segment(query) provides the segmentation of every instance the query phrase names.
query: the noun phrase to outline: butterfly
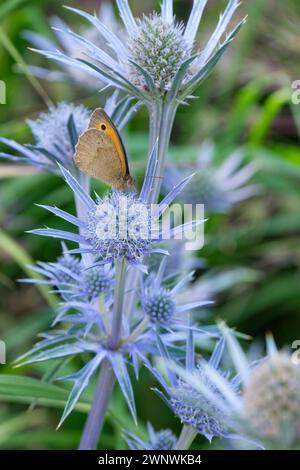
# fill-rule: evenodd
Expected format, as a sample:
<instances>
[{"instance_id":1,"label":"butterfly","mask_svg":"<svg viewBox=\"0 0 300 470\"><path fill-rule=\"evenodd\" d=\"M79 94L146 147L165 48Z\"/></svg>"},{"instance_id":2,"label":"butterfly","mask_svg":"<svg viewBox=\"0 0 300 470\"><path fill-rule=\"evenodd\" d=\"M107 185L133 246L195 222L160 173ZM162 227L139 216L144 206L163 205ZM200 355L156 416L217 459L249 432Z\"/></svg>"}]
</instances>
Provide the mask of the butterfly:
<instances>
[{"instance_id":1,"label":"butterfly","mask_svg":"<svg viewBox=\"0 0 300 470\"><path fill-rule=\"evenodd\" d=\"M81 134L75 149L75 163L80 170L120 191L126 191L131 188L134 188L134 183L129 171L128 161L125 149L122 140L116 127L105 111L101 108L96 108L92 114L89 124L88 129Z\"/></svg>"}]
</instances>

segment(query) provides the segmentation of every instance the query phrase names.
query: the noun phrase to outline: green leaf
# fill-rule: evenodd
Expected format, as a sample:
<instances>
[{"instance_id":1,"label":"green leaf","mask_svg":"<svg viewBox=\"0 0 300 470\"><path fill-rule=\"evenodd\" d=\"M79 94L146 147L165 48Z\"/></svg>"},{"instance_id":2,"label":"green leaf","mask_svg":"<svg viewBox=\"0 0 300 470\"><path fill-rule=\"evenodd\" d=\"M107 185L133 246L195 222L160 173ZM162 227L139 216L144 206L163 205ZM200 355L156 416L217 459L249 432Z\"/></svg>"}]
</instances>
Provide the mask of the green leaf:
<instances>
[{"instance_id":1,"label":"green leaf","mask_svg":"<svg viewBox=\"0 0 300 470\"><path fill-rule=\"evenodd\" d=\"M37 279L41 279L41 276L31 270L27 265L32 265L35 263L31 258L21 246L10 237L2 230L0 228L0 243L1 249L7 253L24 271L28 276ZM54 309L56 309L58 302L56 296L53 294L48 292L48 287L44 285L37 285L37 287L44 298L50 306Z\"/></svg>"},{"instance_id":2,"label":"green leaf","mask_svg":"<svg viewBox=\"0 0 300 470\"><path fill-rule=\"evenodd\" d=\"M10 0L9 2L5 2L0 8L0 16L2 22L6 16L12 13L13 10L20 6L20 4L28 0Z\"/></svg>"},{"instance_id":3,"label":"green leaf","mask_svg":"<svg viewBox=\"0 0 300 470\"><path fill-rule=\"evenodd\" d=\"M4 401L27 404L31 404L33 399L38 399L38 404L45 406L59 408L64 408L64 407L69 395L69 390L63 388L55 385L46 383L39 380L24 376L16 375L12 375L0 374L0 399ZM76 404L75 409L85 413L89 411L90 406L89 402L82 400Z\"/></svg>"},{"instance_id":4,"label":"green leaf","mask_svg":"<svg viewBox=\"0 0 300 470\"><path fill-rule=\"evenodd\" d=\"M16 433L27 430L29 426L31 426L35 424L39 424L41 420L37 413L33 413L29 414L27 413L23 413L16 416L9 417L8 419L1 419L0 428L0 445L6 442L9 438L13 437Z\"/></svg>"},{"instance_id":5,"label":"green leaf","mask_svg":"<svg viewBox=\"0 0 300 470\"><path fill-rule=\"evenodd\" d=\"M257 143L261 142L266 136L269 130L272 123L281 110L286 104L290 102L290 91L287 87L279 90L274 93L267 99L265 104L261 112L261 115L256 118L255 123L250 133L250 142Z\"/></svg>"},{"instance_id":6,"label":"green leaf","mask_svg":"<svg viewBox=\"0 0 300 470\"><path fill-rule=\"evenodd\" d=\"M24 60L7 35L3 28L2 29L0 25L0 42L7 51L15 61L23 72L28 80L35 90L45 103L48 108L53 104L51 100L39 82L34 76L31 72Z\"/></svg>"}]
</instances>

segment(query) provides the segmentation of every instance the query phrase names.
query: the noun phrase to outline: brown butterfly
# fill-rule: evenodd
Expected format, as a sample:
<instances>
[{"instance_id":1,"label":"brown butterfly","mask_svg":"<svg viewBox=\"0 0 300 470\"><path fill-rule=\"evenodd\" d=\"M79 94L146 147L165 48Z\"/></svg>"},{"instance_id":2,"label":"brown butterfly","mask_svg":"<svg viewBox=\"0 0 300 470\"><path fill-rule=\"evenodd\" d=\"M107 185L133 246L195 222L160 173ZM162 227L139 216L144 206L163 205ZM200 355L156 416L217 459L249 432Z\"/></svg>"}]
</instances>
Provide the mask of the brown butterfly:
<instances>
[{"instance_id":1,"label":"brown butterfly","mask_svg":"<svg viewBox=\"0 0 300 470\"><path fill-rule=\"evenodd\" d=\"M88 128L79 138L78 142L75 148L75 162L79 169L91 176L100 180L118 190L125 191L134 187L133 179L130 174L126 152L117 128L103 109L97 108L92 114Z\"/></svg>"}]
</instances>

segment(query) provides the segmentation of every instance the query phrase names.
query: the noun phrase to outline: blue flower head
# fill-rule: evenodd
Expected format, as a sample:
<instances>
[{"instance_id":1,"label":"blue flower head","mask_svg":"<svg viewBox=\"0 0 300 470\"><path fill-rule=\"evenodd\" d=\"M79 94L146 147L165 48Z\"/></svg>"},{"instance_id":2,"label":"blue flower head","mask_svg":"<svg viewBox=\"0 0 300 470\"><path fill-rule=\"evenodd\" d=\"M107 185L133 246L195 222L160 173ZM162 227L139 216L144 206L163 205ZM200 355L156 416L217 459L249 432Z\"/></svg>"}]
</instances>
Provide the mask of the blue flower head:
<instances>
[{"instance_id":1,"label":"blue flower head","mask_svg":"<svg viewBox=\"0 0 300 470\"><path fill-rule=\"evenodd\" d=\"M98 198L96 203L95 210L89 213L87 227L85 233L95 254L104 260L111 260L122 257L126 257L129 261L134 262L141 260L143 255L151 250L152 237L151 233L154 220L152 216L150 207L142 201L133 193L124 194L113 190L112 192L105 195L103 199Z\"/></svg>"},{"instance_id":2,"label":"blue flower head","mask_svg":"<svg viewBox=\"0 0 300 470\"><path fill-rule=\"evenodd\" d=\"M159 325L167 327L184 324L182 323L180 316L184 313L211 303L210 301L201 300L188 303L180 304L178 302L177 297L181 290L188 286L192 282L194 272L189 273L172 286L169 285L168 281L170 281L171 276L165 276L167 261L167 257L164 257L156 274L152 271L142 283L141 288L141 303L144 311L153 325Z\"/></svg>"},{"instance_id":3,"label":"blue flower head","mask_svg":"<svg viewBox=\"0 0 300 470\"><path fill-rule=\"evenodd\" d=\"M174 449L177 440L175 435L168 429L164 429L159 431L155 431L151 424L148 422L147 427L149 437L147 442L143 441L137 436L129 432L125 432L125 437L128 445L131 450L170 450Z\"/></svg>"},{"instance_id":4,"label":"blue flower head","mask_svg":"<svg viewBox=\"0 0 300 470\"><path fill-rule=\"evenodd\" d=\"M203 223L203 220L192 221L171 229L166 232L160 226L160 217L183 188L190 181L191 177L186 178L174 188L158 205L150 206L145 198L147 183L139 196L133 193L123 193L116 191L109 192L102 199L97 196L95 202L65 167L60 167L66 181L75 194L86 208L87 217L83 220L55 207L41 206L76 226L80 229L80 234L72 232L53 229L43 229L33 230L32 233L72 241L78 243L80 247L69 251L72 253L88 253L92 255L103 263L110 263L116 259L124 257L132 264L141 266L143 255L156 252L166 254L163 250L157 249L153 245L162 241L166 236L172 238L177 234L183 234L186 227L191 228Z\"/></svg>"},{"instance_id":5,"label":"blue flower head","mask_svg":"<svg viewBox=\"0 0 300 470\"><path fill-rule=\"evenodd\" d=\"M221 57L245 21L240 21L232 31L228 31L229 24L239 4L239 0L229 0L227 5L206 45L197 48L195 40L207 1L194 1L190 16L186 25L177 22L173 12L173 0L165 0L161 1L161 11L139 19L135 18L127 0L117 0L117 5L127 33L121 36L110 29L100 20L96 17L78 9L66 7L71 11L82 17L97 29L105 44L110 46L108 50L102 45L64 28L63 35L80 48L80 53L84 52L84 62L79 56L74 57L64 51L42 46L37 52L48 58L66 67L74 67L100 81L105 81L109 86L113 85L147 104L161 95L169 94L169 98L179 98L184 100L190 96L196 88L206 77Z\"/></svg>"},{"instance_id":6,"label":"blue flower head","mask_svg":"<svg viewBox=\"0 0 300 470\"><path fill-rule=\"evenodd\" d=\"M73 160L74 150L78 137L88 126L90 115L90 111L82 105L75 105L71 103L62 102L54 106L50 107L48 111L41 113L39 117L35 120L31 119L27 121L35 140L34 145L22 145L12 140L4 138L0 138L0 142L8 146L13 150L18 152L19 156L12 155L7 153L1 153L0 157L9 159L20 163L24 163L52 172L57 172L57 162L59 162L69 169L74 171Z\"/></svg>"},{"instance_id":7,"label":"blue flower head","mask_svg":"<svg viewBox=\"0 0 300 470\"><path fill-rule=\"evenodd\" d=\"M184 369L178 366L168 369L169 384L152 368L152 372L164 388L166 395L160 391L156 391L164 400L175 415L179 418L181 422L191 427L198 433L203 435L210 440L215 436L223 438L241 437L232 433L232 407L228 403L228 396L233 397L238 393L238 383L236 379L231 379L219 369L220 362L223 354L225 342L223 338L219 339L208 362L196 363L194 349L194 335L192 331L189 331L186 349L186 363ZM220 377L219 382L226 383L227 389L220 387L220 384L215 382L215 377ZM170 359L166 350L165 353L166 360L170 363Z\"/></svg>"},{"instance_id":8,"label":"blue flower head","mask_svg":"<svg viewBox=\"0 0 300 470\"><path fill-rule=\"evenodd\" d=\"M228 417L202 394L197 390L193 389L190 384L179 378L175 386L171 390L171 398L170 405L175 415L179 418L181 422L188 425L197 430L197 432L205 436L210 439L214 436L224 437L229 430L227 422ZM192 373L196 381L200 381L214 394L218 394L215 386L206 376L203 372L200 367L196 367ZM221 394L218 398L222 399Z\"/></svg>"},{"instance_id":9,"label":"blue flower head","mask_svg":"<svg viewBox=\"0 0 300 470\"><path fill-rule=\"evenodd\" d=\"M56 262L50 263L38 262L36 266L31 266L32 270L44 276L45 280L33 279L25 279L26 282L47 284L55 289L60 295L65 302L75 301L88 302L92 302L99 298L102 293L107 301L113 292L114 279L113 270L109 264L96 266L86 270L85 265L76 257L65 252L58 258ZM68 249L63 245L64 251Z\"/></svg>"}]
</instances>

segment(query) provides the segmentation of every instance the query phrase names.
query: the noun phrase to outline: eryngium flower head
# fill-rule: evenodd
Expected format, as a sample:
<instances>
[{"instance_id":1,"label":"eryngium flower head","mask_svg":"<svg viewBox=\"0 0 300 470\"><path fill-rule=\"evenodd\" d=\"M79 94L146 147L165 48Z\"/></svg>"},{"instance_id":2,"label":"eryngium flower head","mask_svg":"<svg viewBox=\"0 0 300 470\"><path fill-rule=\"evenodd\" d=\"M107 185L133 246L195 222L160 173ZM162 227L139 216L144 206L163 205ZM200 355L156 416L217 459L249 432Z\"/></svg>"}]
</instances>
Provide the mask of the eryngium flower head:
<instances>
[{"instance_id":1,"label":"eryngium flower head","mask_svg":"<svg viewBox=\"0 0 300 470\"><path fill-rule=\"evenodd\" d=\"M244 389L243 396L244 411L247 423L262 440L268 441L276 447L283 445L287 438L287 428L290 441L289 446L300 442L300 370L299 365L294 364L290 356L285 352L277 352L268 357L251 371Z\"/></svg>"},{"instance_id":2,"label":"eryngium flower head","mask_svg":"<svg viewBox=\"0 0 300 470\"><path fill-rule=\"evenodd\" d=\"M104 298L108 299L113 290L113 271L109 265L102 265L93 267L88 269L79 259L72 255L65 253L52 263L37 262L37 266L32 266L32 270L37 272L43 275L45 279L40 280L43 284L47 284L55 288L64 301L69 301L92 302L98 298L102 294L104 294ZM26 282L40 283L38 279L26 279ZM63 250L66 251L65 245Z\"/></svg>"},{"instance_id":3,"label":"eryngium flower head","mask_svg":"<svg viewBox=\"0 0 300 470\"><path fill-rule=\"evenodd\" d=\"M220 339L216 345L212 354L208 362L203 362L197 365L195 361L194 338L194 333L191 328L188 333L188 340L186 344L186 359L185 368L177 366L173 362L173 368L172 372L168 371L170 385L166 383L152 367L151 369L156 378L158 379L167 395L160 391L157 391L160 397L164 399L181 422L189 426L210 440L215 436L226 438L233 436L230 429L231 419L231 408L227 402L226 391L220 389L214 381L214 376L220 376L220 382L227 383L232 393L237 388L233 381L228 379L227 374L218 371L224 348L224 340ZM166 361L170 362L169 352L166 349L164 354ZM160 349L165 349L161 343Z\"/></svg>"},{"instance_id":4,"label":"eryngium flower head","mask_svg":"<svg viewBox=\"0 0 300 470\"><path fill-rule=\"evenodd\" d=\"M112 260L118 258L125 257L130 261L134 262L140 260L145 252L149 252L151 245L152 217L150 207L144 203L134 194L124 194L116 191L106 194L103 199L99 199L94 211L89 213L86 235L92 246L95 253L104 260Z\"/></svg>"},{"instance_id":5,"label":"eryngium flower head","mask_svg":"<svg viewBox=\"0 0 300 470\"><path fill-rule=\"evenodd\" d=\"M228 424L227 426L228 417L222 412L202 394L197 390L193 389L190 384L179 378L177 385L171 390L172 396L170 404L175 414L180 420L181 422L190 426L197 430L201 434L210 439L214 436L224 437L228 431ZM205 386L210 389L211 393L219 396L220 400L222 398L214 385L205 374L202 373L200 368L197 368L192 372L196 380L202 381Z\"/></svg>"},{"instance_id":6,"label":"eryngium flower head","mask_svg":"<svg viewBox=\"0 0 300 470\"><path fill-rule=\"evenodd\" d=\"M258 186L253 184L248 184L256 170L254 164L243 165L244 155L239 150L228 156L222 164L217 166L214 162L215 148L214 144L207 142L200 149L196 164L196 173L188 188L181 195L181 199L186 203L194 204L199 203L204 204L206 211L220 213L228 212L235 204L251 197L259 192ZM188 173L193 170L189 167L179 169L174 169L168 172L165 181L166 191L175 184L178 179L182 177L182 173Z\"/></svg>"},{"instance_id":7,"label":"eryngium flower head","mask_svg":"<svg viewBox=\"0 0 300 470\"><path fill-rule=\"evenodd\" d=\"M158 89L163 90L169 88L172 81L182 63L189 55L189 47L183 35L183 24L176 24L173 19L170 23L166 21L159 15L155 13L149 16L143 16L142 20L137 20L137 29L132 37L130 37L128 44L130 59L149 73ZM131 64L129 68L130 77L133 83L142 89L147 89L145 78L135 65Z\"/></svg>"},{"instance_id":8,"label":"eryngium flower head","mask_svg":"<svg viewBox=\"0 0 300 470\"><path fill-rule=\"evenodd\" d=\"M152 271L142 283L141 288L141 303L144 311L148 317L152 325L170 326L178 324L181 329L183 324L181 314L190 310L202 307L212 302L203 299L192 302L178 304L177 299L177 294L191 283L194 273L189 273L175 283L176 275L165 276L167 264L167 257L163 257L157 272ZM166 286L164 277L169 277L169 284ZM170 283L170 278L173 282Z\"/></svg>"},{"instance_id":9,"label":"eryngium flower head","mask_svg":"<svg viewBox=\"0 0 300 470\"><path fill-rule=\"evenodd\" d=\"M25 163L50 172L58 173L57 161L61 163L72 171L74 168L73 160L74 150L78 137L87 127L90 119L90 111L82 105L75 105L71 103L62 102L54 106L50 107L48 111L41 113L39 117L35 120L29 119L27 122L35 139L35 145L22 145L12 140L4 138L0 138L1 142L20 154L20 156L17 156L5 153L0 153L0 157L6 158L21 163Z\"/></svg>"},{"instance_id":10,"label":"eryngium flower head","mask_svg":"<svg viewBox=\"0 0 300 470\"><path fill-rule=\"evenodd\" d=\"M31 233L72 241L79 244L79 248L73 249L69 253L87 253L92 254L103 263L109 263L116 259L125 257L130 263L141 265L143 254L155 253L167 254L164 250L154 248L153 244L158 243L167 238L171 239L175 236L183 236L186 229L190 229L202 224L204 220L193 220L169 230L165 230L160 225L160 217L190 180L191 177L186 178L169 193L159 204L152 206L146 202L146 192L142 191L140 197L132 193L123 193L116 191L109 192L101 199L98 195L95 202L71 174L71 173L61 166L61 170L66 181L75 194L85 207L87 216L82 219L74 216L56 207L41 206L80 229L80 234L72 232L47 228L34 230ZM153 159L157 154L153 153Z\"/></svg>"},{"instance_id":11,"label":"eryngium flower head","mask_svg":"<svg viewBox=\"0 0 300 470\"><path fill-rule=\"evenodd\" d=\"M66 254L62 254L64 255L59 256L57 260L54 264L54 271L53 275L54 275L57 281L56 287L63 285L68 284L74 281L74 276L80 276L81 272L81 263L79 259L73 256Z\"/></svg>"},{"instance_id":12,"label":"eryngium flower head","mask_svg":"<svg viewBox=\"0 0 300 470\"><path fill-rule=\"evenodd\" d=\"M85 38L71 31L63 31L70 40L74 41L84 49L85 59L71 57L60 51L47 50L41 49L37 51L46 57L70 67L76 66L80 70L98 79L125 91L146 104L151 106L151 100L169 92L170 100L176 100L178 96L181 102L188 98L211 71L223 54L245 21L243 19L232 31L225 35L231 20L239 4L239 0L229 0L226 8L206 45L198 49L194 43L207 1L194 1L191 13L186 25L177 24L173 15L173 0L162 0L160 13L144 17L140 20L134 17L127 0L117 0L119 11L127 33L127 38L120 38L109 29L98 18L83 11L68 7L67 8L89 21L99 32L109 47L108 52Z\"/></svg>"},{"instance_id":13,"label":"eryngium flower head","mask_svg":"<svg viewBox=\"0 0 300 470\"><path fill-rule=\"evenodd\" d=\"M107 297L107 295L112 292L112 282L113 280L111 276L109 276L105 269L98 266L88 269L85 273L84 272L82 289L81 289L88 300L91 301L98 298L100 294L104 293Z\"/></svg>"},{"instance_id":14,"label":"eryngium flower head","mask_svg":"<svg viewBox=\"0 0 300 470\"><path fill-rule=\"evenodd\" d=\"M176 305L171 293L164 289L160 289L158 292L154 292L147 298L146 298L143 306L146 314L149 316L151 322L156 323L168 323L173 316L175 315Z\"/></svg>"},{"instance_id":15,"label":"eryngium flower head","mask_svg":"<svg viewBox=\"0 0 300 470\"><path fill-rule=\"evenodd\" d=\"M125 437L128 445L131 450L170 450L174 449L177 440L175 435L168 429L164 429L156 432L150 423L147 424L149 438L147 442L142 441L139 437L129 432L125 432Z\"/></svg>"},{"instance_id":16,"label":"eryngium flower head","mask_svg":"<svg viewBox=\"0 0 300 470\"><path fill-rule=\"evenodd\" d=\"M71 103L62 102L54 106L50 107L48 111L41 113L37 120L28 119L27 122L33 134L37 146L44 149L52 155L59 161L63 163L66 167L70 167L70 162L73 162L74 147L70 137L68 126L70 116L73 116L74 121L78 137L88 126L90 115L89 110L82 105L77 106Z\"/></svg>"}]
</instances>

